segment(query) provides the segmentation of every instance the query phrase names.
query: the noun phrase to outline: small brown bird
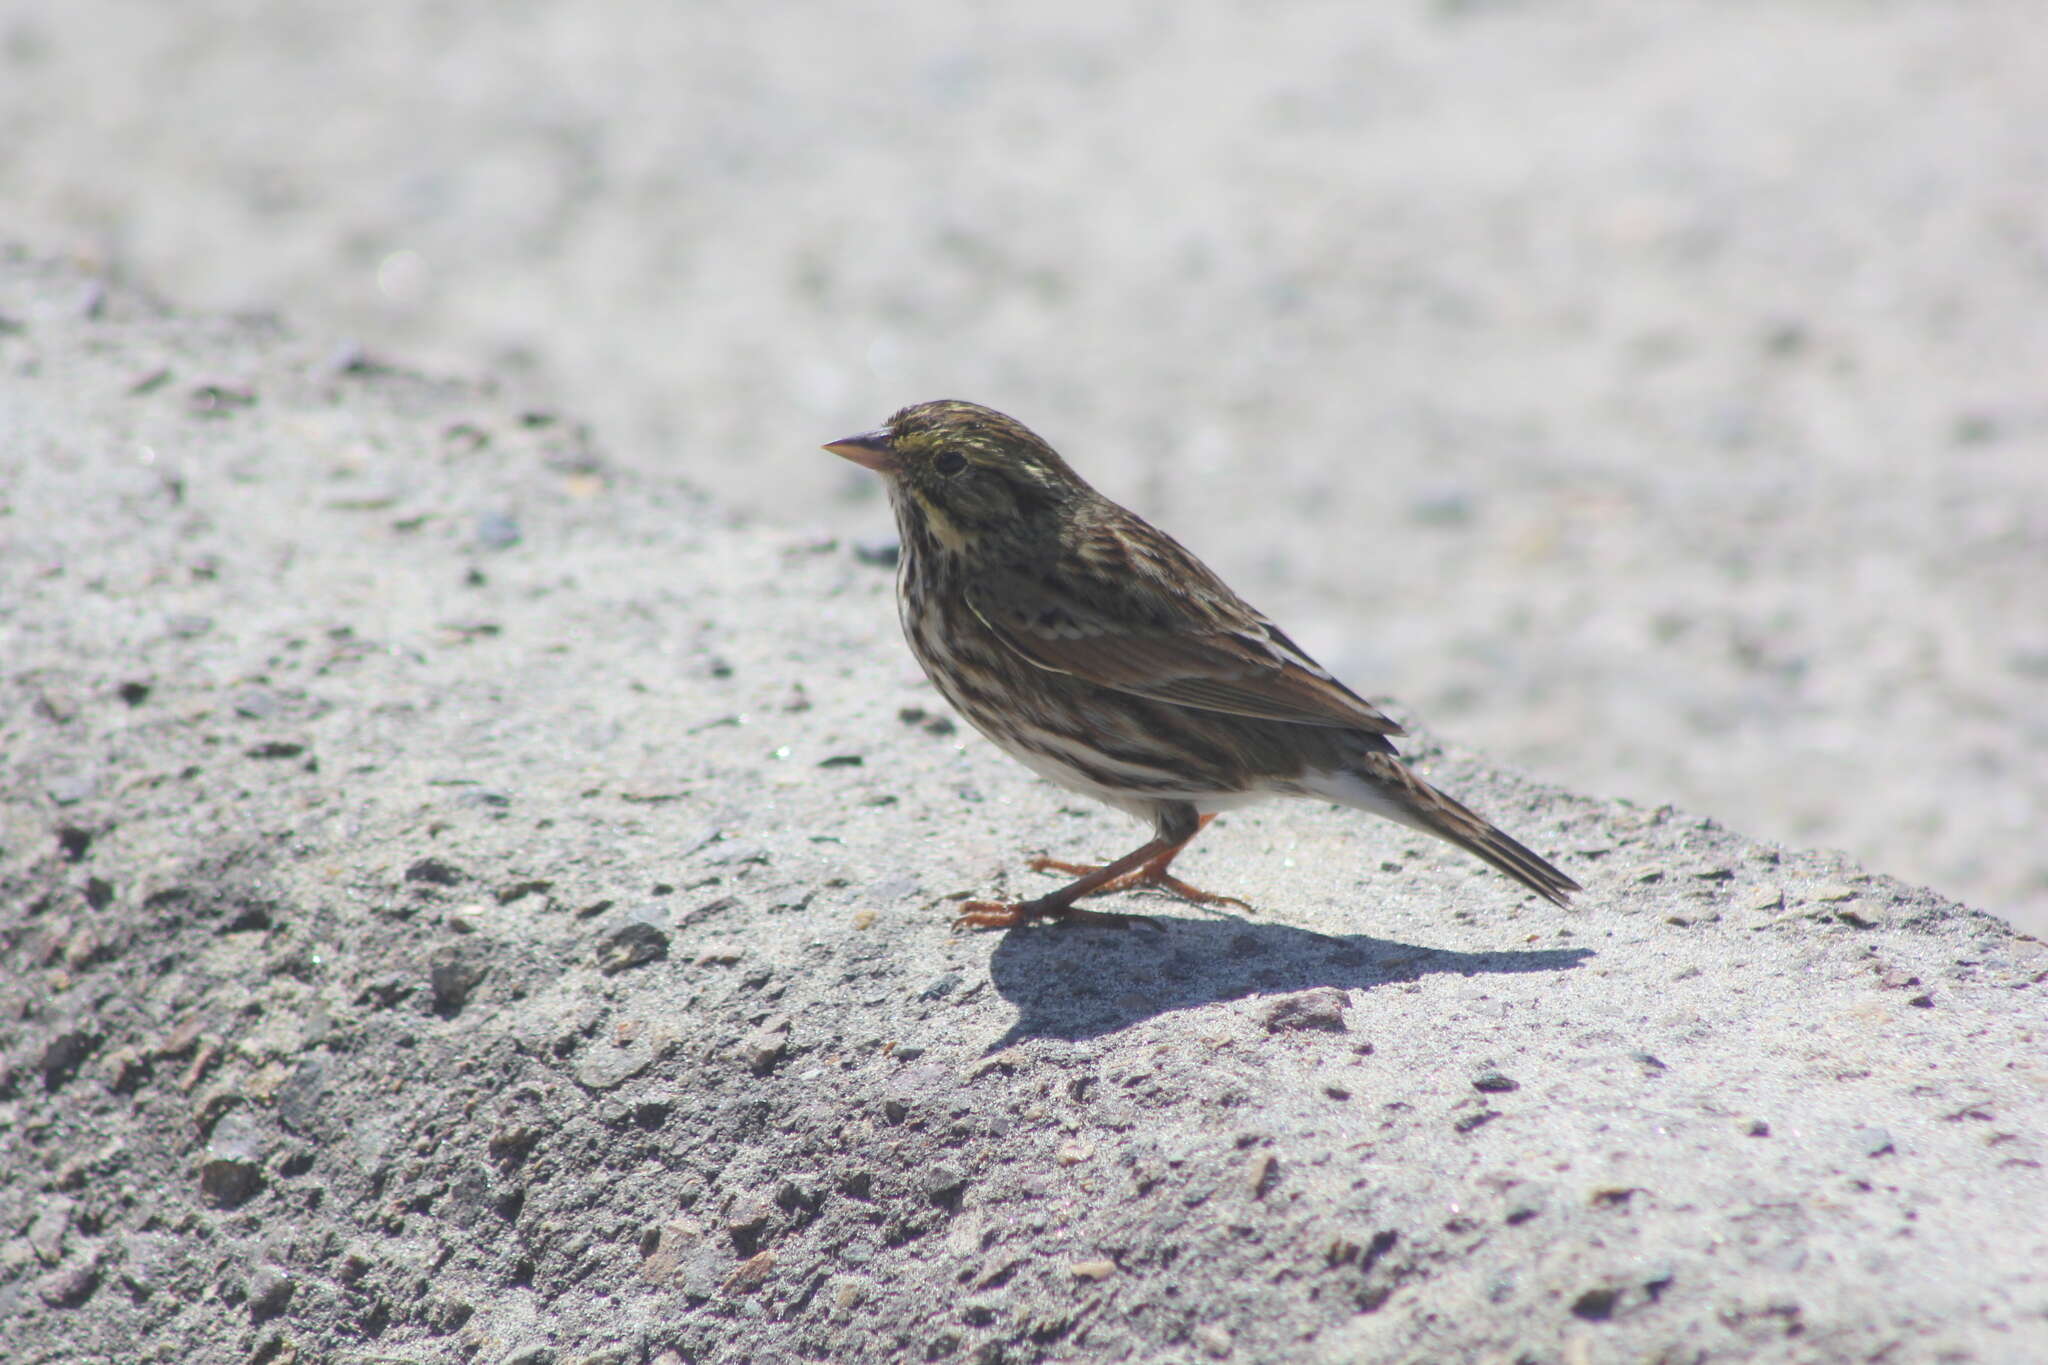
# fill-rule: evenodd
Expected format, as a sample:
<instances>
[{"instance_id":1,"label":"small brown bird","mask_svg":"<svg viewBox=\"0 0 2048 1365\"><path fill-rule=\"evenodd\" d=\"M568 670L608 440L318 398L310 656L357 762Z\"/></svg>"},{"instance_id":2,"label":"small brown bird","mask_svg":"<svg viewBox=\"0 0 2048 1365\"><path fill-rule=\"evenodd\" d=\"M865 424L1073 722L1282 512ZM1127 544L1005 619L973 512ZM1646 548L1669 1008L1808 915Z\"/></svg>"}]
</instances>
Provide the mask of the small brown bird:
<instances>
[{"instance_id":1,"label":"small brown bird","mask_svg":"<svg viewBox=\"0 0 2048 1365\"><path fill-rule=\"evenodd\" d=\"M1096 868L1036 859L1031 866L1078 876L1054 892L1022 903L967 902L957 923L1004 929L1042 916L1122 920L1074 908L1083 895L1149 885L1204 903L1244 903L1194 889L1168 874L1173 859L1216 812L1273 796L1320 798L1372 812L1453 843L1560 906L1581 887L1543 858L1407 769L1389 739L1402 728L1337 680L1177 542L1094 490L1033 432L1001 413L964 401L935 401L903 408L885 426L823 447L883 475L900 532L898 613L913 654L950 704L1000 748L1051 781L1153 822L1156 837L1122 858Z\"/></svg>"}]
</instances>

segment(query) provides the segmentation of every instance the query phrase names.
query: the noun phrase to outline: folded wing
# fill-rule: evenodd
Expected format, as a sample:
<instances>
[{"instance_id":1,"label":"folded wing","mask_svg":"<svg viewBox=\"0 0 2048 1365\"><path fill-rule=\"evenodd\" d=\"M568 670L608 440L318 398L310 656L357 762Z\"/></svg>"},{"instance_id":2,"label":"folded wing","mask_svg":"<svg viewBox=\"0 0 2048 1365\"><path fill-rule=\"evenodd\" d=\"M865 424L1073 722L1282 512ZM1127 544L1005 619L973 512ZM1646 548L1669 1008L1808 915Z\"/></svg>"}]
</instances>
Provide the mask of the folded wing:
<instances>
[{"instance_id":1,"label":"folded wing","mask_svg":"<svg viewBox=\"0 0 2048 1365\"><path fill-rule=\"evenodd\" d=\"M1399 725L1351 691L1177 544L1147 526L1142 555L1131 552L1127 537L1090 537L1046 572L1022 565L988 575L968 588L967 599L982 622L1018 654L1039 667L1156 700L1225 713L1389 735L1402 734Z\"/></svg>"}]
</instances>

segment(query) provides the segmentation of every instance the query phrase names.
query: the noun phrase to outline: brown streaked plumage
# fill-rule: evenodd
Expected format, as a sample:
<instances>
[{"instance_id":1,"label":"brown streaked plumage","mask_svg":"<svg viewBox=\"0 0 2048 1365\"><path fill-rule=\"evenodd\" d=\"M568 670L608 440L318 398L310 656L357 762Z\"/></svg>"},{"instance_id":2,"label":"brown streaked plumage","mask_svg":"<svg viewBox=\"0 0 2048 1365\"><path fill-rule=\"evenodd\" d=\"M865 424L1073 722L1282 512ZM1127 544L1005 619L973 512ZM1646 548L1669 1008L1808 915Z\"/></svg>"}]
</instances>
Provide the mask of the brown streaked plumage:
<instances>
[{"instance_id":1,"label":"brown streaked plumage","mask_svg":"<svg viewBox=\"0 0 2048 1365\"><path fill-rule=\"evenodd\" d=\"M899 613L912 652L951 705L998 746L1050 780L1153 822L1155 838L1099 869L1036 859L1035 868L1078 874L1078 879L1040 898L1014 904L969 901L959 917L962 925L1005 928L1037 917L1100 918L1073 905L1082 895L1154 884L1196 901L1237 903L1187 886L1167 872L1174 857L1218 810L1273 796L1318 797L1367 810L1449 841L1561 906L1581 887L1550 863L1407 769L1390 740L1401 727L1339 682L1177 542L1091 488L1040 438L1010 417L970 402L938 401L903 408L881 428L824 447L883 475L900 530Z\"/></svg>"}]
</instances>

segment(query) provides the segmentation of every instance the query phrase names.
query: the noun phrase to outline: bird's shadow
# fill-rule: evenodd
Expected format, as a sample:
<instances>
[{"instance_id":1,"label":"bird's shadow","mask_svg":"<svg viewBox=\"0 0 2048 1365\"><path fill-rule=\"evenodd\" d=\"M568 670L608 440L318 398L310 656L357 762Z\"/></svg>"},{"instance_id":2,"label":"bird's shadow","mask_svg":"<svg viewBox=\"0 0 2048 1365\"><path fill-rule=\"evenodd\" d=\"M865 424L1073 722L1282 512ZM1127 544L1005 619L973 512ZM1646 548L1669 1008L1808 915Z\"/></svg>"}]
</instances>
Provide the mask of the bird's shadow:
<instances>
[{"instance_id":1,"label":"bird's shadow","mask_svg":"<svg viewBox=\"0 0 2048 1365\"><path fill-rule=\"evenodd\" d=\"M1593 955L1585 947L1467 952L1429 948L1361 935L1332 936L1260 920L1163 917L1153 920L1157 927L1039 923L1007 931L996 945L988 968L996 991L1018 1009L1018 1018L990 1052L1034 1036L1078 1040L1113 1033L1163 1013L1254 996L1284 994L1319 986L1364 990L1436 973L1482 974L1566 971Z\"/></svg>"}]
</instances>

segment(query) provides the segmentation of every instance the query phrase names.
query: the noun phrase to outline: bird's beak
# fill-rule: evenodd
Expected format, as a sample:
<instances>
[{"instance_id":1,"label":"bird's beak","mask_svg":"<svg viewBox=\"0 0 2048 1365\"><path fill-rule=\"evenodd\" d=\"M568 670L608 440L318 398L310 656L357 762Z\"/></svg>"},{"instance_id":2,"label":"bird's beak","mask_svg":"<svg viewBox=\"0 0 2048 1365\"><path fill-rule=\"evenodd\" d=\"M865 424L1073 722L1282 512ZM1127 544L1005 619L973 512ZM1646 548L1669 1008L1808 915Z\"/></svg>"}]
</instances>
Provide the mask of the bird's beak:
<instances>
[{"instance_id":1,"label":"bird's beak","mask_svg":"<svg viewBox=\"0 0 2048 1365\"><path fill-rule=\"evenodd\" d=\"M893 474L898 466L891 432L886 428L874 430L826 444L822 448L884 475Z\"/></svg>"}]
</instances>

